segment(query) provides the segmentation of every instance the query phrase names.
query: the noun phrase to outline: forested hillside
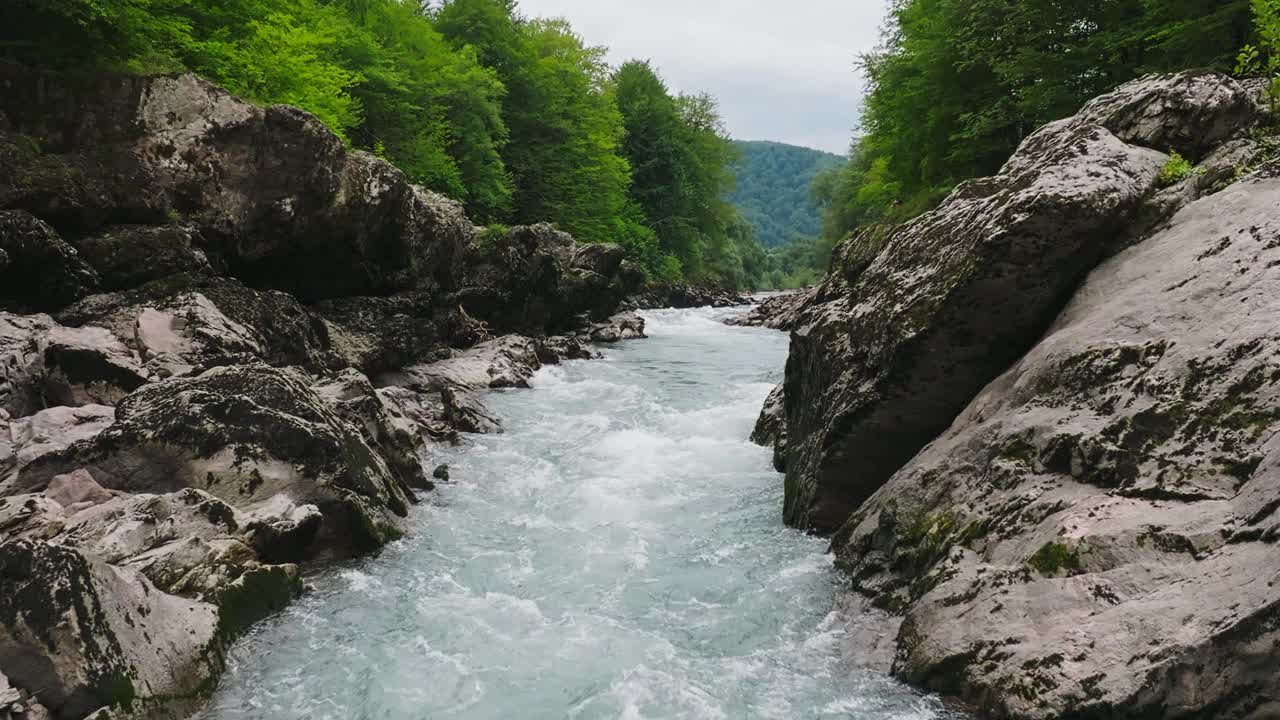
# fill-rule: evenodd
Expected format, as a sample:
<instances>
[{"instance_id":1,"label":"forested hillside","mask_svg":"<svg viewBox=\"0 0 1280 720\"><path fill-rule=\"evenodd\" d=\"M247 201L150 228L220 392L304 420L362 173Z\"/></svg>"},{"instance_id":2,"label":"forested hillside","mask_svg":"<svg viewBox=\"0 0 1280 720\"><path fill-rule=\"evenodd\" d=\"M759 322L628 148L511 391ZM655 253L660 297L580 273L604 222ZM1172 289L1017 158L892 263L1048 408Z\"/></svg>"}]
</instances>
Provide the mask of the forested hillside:
<instances>
[{"instance_id":1,"label":"forested hillside","mask_svg":"<svg viewBox=\"0 0 1280 720\"><path fill-rule=\"evenodd\" d=\"M615 70L605 63L605 51L576 34L565 21L525 17L514 0L455 0L426 4L413 0L10 0L0 32L0 59L41 66L102 69L145 75L191 70L254 102L292 104L314 113L353 147L369 150L395 163L414 181L463 202L472 218L486 224L553 222L585 242L620 242L654 278L717 282L736 287L759 285L766 274L766 257L735 210L725 200L735 156L712 97L671 93L648 63L636 62Z\"/></svg>"},{"instance_id":2,"label":"forested hillside","mask_svg":"<svg viewBox=\"0 0 1280 720\"><path fill-rule=\"evenodd\" d=\"M736 173L737 183L729 198L751 225L759 242L766 248L777 248L788 244L797 238L817 236L821 228L818 210L810 195L810 185L819 172L842 165L845 161L841 156L809 148L768 141L735 141L735 145L741 152L741 160Z\"/></svg>"},{"instance_id":3,"label":"forested hillside","mask_svg":"<svg viewBox=\"0 0 1280 720\"><path fill-rule=\"evenodd\" d=\"M995 173L1028 134L1042 124L1071 114L1090 98L1146 73L1204 67L1225 71L1258 71L1276 63L1267 51L1280 36L1280 0L1122 0L1066 3L1044 0L905 0L892 4L882 47L860 59L870 87L853 160L835 174L822 179L821 192L825 194L824 237L830 243L869 223L904 220L934 206L961 180ZM1263 49L1239 59L1242 47L1262 40Z\"/></svg>"}]
</instances>

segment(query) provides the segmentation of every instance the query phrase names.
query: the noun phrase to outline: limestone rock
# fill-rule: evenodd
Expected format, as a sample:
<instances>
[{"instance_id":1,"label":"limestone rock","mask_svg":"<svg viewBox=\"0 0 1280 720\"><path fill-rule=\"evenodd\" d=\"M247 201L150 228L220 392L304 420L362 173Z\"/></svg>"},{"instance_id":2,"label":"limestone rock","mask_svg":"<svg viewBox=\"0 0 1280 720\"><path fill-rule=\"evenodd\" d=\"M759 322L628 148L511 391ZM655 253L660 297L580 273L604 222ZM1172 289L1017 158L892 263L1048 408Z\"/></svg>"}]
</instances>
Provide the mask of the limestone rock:
<instances>
[{"instance_id":1,"label":"limestone rock","mask_svg":"<svg viewBox=\"0 0 1280 720\"><path fill-rule=\"evenodd\" d=\"M621 313L610 318L605 322L592 325L587 333L587 337L593 342L604 343L616 343L624 340L639 339L647 337L645 333L645 320L634 313Z\"/></svg>"},{"instance_id":2,"label":"limestone rock","mask_svg":"<svg viewBox=\"0 0 1280 720\"><path fill-rule=\"evenodd\" d=\"M297 365L318 373L343 364L334 350L327 325L288 294L253 290L234 280L175 275L131 291L90 296L59 314L59 321L72 326L92 325L107 328L121 342L139 356L149 370L160 377L179 376L210 367L261 361L280 366Z\"/></svg>"},{"instance_id":3,"label":"limestone rock","mask_svg":"<svg viewBox=\"0 0 1280 720\"><path fill-rule=\"evenodd\" d=\"M200 274L213 272L208 259L199 246L204 242L199 231L190 225L171 224L157 226L135 225L109 226L99 233L76 241L75 245L82 258L95 269L101 280L101 288L105 291L117 291L135 288L149 282L184 273Z\"/></svg>"},{"instance_id":4,"label":"limestone rock","mask_svg":"<svg viewBox=\"0 0 1280 720\"><path fill-rule=\"evenodd\" d=\"M440 391L442 400L444 421L450 426L460 432L474 434L497 434L503 431L501 421L495 417L471 394L446 387Z\"/></svg>"},{"instance_id":5,"label":"limestone rock","mask_svg":"<svg viewBox=\"0 0 1280 720\"><path fill-rule=\"evenodd\" d=\"M47 315L23 316L0 312L0 410L14 417L29 415L47 407L41 393L44 373L44 351L47 335L55 322Z\"/></svg>"},{"instance_id":6,"label":"limestone rock","mask_svg":"<svg viewBox=\"0 0 1280 720\"><path fill-rule=\"evenodd\" d=\"M61 327L46 315L18 316L0 312L0 406L14 416L28 415L50 405L113 404L150 379L150 373L142 367L138 357L106 330L94 327L73 328Z\"/></svg>"},{"instance_id":7,"label":"limestone rock","mask_svg":"<svg viewBox=\"0 0 1280 720\"><path fill-rule=\"evenodd\" d=\"M0 545L0 654L4 672L14 687L33 693L57 717L83 717L102 706L137 707L157 699L189 698L186 712L195 711L200 689L212 681L220 663L219 614L214 606L161 593L138 571L111 566L68 548L35 541L21 540Z\"/></svg>"},{"instance_id":8,"label":"limestone rock","mask_svg":"<svg viewBox=\"0 0 1280 720\"><path fill-rule=\"evenodd\" d=\"M0 265L0 309L21 311L50 312L69 304L94 291L98 284L98 278L91 267L82 260L74 247L65 242L52 227L27 212L19 210L0 210L0 251L5 259Z\"/></svg>"},{"instance_id":9,"label":"limestone rock","mask_svg":"<svg viewBox=\"0 0 1280 720\"><path fill-rule=\"evenodd\" d=\"M1223 142L1258 124L1263 114L1255 96L1245 85L1217 73L1206 71L1188 71L1169 75L1151 75L1128 83L1087 103L1077 116L1081 121L1105 127L1121 141L1165 152L1177 151L1192 161L1197 161Z\"/></svg>"},{"instance_id":10,"label":"limestone rock","mask_svg":"<svg viewBox=\"0 0 1280 720\"><path fill-rule=\"evenodd\" d=\"M0 208L24 208L55 226L87 235L109 222L167 225L175 215L200 232L209 260L254 287L283 290L305 299L448 287L460 273L461 254L473 231L460 205L412 185L401 171L368 153L351 151L313 115L285 106L259 107L243 101L194 75L139 77L74 75L5 64L0 73L5 88L8 128L0 142L10 148L0 179ZM56 153L23 150L35 146L57 149Z\"/></svg>"},{"instance_id":11,"label":"limestone rock","mask_svg":"<svg viewBox=\"0 0 1280 720\"><path fill-rule=\"evenodd\" d=\"M422 392L438 391L442 389L473 390L492 388L529 387L529 380L541 366L538 354L538 342L530 338L514 335L508 335L476 346L468 350L456 353L454 357L433 363L411 366L398 373L389 373L377 379L378 386L397 386L406 387Z\"/></svg>"},{"instance_id":12,"label":"limestone rock","mask_svg":"<svg viewBox=\"0 0 1280 720\"><path fill-rule=\"evenodd\" d=\"M754 306L744 315L734 317L724 320L727 325L762 327L778 330L791 331L798 327L804 308L813 302L818 289L816 287L800 291L780 294L768 298L759 304Z\"/></svg>"},{"instance_id":13,"label":"limestone rock","mask_svg":"<svg viewBox=\"0 0 1280 720\"><path fill-rule=\"evenodd\" d=\"M573 256L571 267L588 270L604 277L612 277L617 274L626 256L625 248L611 243L590 243L578 247Z\"/></svg>"},{"instance_id":14,"label":"limestone rock","mask_svg":"<svg viewBox=\"0 0 1280 720\"><path fill-rule=\"evenodd\" d=\"M785 385L778 385L768 396L750 438L753 443L773 449L774 466L780 472L785 472L785 466L787 450L787 430L785 412Z\"/></svg>"},{"instance_id":15,"label":"limestone rock","mask_svg":"<svg viewBox=\"0 0 1280 720\"><path fill-rule=\"evenodd\" d=\"M386 397L377 392L366 376L349 369L313 386L314 391L345 419L360 430L366 442L377 451L403 484L416 489L429 490L431 486L422 465L425 444L422 433L408 430L400 423L395 422L396 408L390 406Z\"/></svg>"},{"instance_id":16,"label":"limestone rock","mask_svg":"<svg viewBox=\"0 0 1280 720\"><path fill-rule=\"evenodd\" d=\"M1280 383L1280 345L1273 323L1280 306L1280 179L1263 173L1185 207L1157 234L1100 265L1031 351L979 393L947 431L901 469L850 518L833 543L856 588L905 615L895 672L907 680L967 699L994 717L1270 717L1280 710L1272 691L1280 681L1276 547L1280 534Z\"/></svg>"},{"instance_id":17,"label":"limestone rock","mask_svg":"<svg viewBox=\"0 0 1280 720\"><path fill-rule=\"evenodd\" d=\"M143 387L119 405L116 423L90 440L38 459L18 472L17 489L43 489L54 475L85 467L104 487L131 492L165 493L196 486L246 512L282 493L297 504L315 505L324 513L324 523L312 552L330 551L342 554L373 549L400 535L397 519L405 515L412 496L409 487L353 426L343 419L296 375L261 364L218 368L193 378L173 379Z\"/></svg>"},{"instance_id":18,"label":"limestone rock","mask_svg":"<svg viewBox=\"0 0 1280 720\"><path fill-rule=\"evenodd\" d=\"M694 286L683 283L655 283L632 295L627 300L627 309L661 309L665 308L684 309L702 307L729 307L752 304L750 299L736 293L719 288Z\"/></svg>"},{"instance_id":19,"label":"limestone rock","mask_svg":"<svg viewBox=\"0 0 1280 720\"><path fill-rule=\"evenodd\" d=\"M76 443L90 439L113 424L115 419L115 409L107 406L89 405L78 407L54 407L29 416L7 421L0 420L0 496L14 491L17 482L16 473L29 464L46 455L63 451ZM67 468L68 473L78 468Z\"/></svg>"},{"instance_id":20,"label":"limestone rock","mask_svg":"<svg viewBox=\"0 0 1280 720\"><path fill-rule=\"evenodd\" d=\"M880 254L861 271L836 268L827 283L837 287L819 289L793 336L786 378L788 445L785 518L794 526L828 532L836 528L895 471L949 423L974 393L1024 352L1050 322L1088 270L1094 266L1154 184L1165 158L1161 153L1124 144L1102 127L1073 118L1046 126L1028 138L998 176L963 183L939 208L891 231Z\"/></svg>"},{"instance_id":21,"label":"limestone rock","mask_svg":"<svg viewBox=\"0 0 1280 720\"><path fill-rule=\"evenodd\" d=\"M65 509L69 510L74 507L84 509L110 501L113 496L95 481L90 473L83 469L77 469L71 473L55 476L51 480L44 492L45 497L56 502Z\"/></svg>"},{"instance_id":22,"label":"limestone rock","mask_svg":"<svg viewBox=\"0 0 1280 720\"><path fill-rule=\"evenodd\" d=\"M412 364L436 360L447 355L450 346L468 346L488 338L488 333L457 307L442 306L439 297L429 293L404 293L387 297L358 297L329 300L318 304L314 309L324 320L335 351L344 362L371 376L390 371Z\"/></svg>"}]
</instances>

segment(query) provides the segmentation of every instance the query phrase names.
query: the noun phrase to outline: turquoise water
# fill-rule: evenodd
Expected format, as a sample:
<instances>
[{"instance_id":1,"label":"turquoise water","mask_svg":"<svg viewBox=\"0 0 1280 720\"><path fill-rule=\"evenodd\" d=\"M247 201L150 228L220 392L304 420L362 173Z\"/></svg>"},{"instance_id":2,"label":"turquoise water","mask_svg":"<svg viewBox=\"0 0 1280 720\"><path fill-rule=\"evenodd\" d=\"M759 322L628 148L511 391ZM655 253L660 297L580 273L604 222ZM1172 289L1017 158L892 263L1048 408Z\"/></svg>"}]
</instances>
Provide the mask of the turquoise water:
<instances>
[{"instance_id":1,"label":"turquoise water","mask_svg":"<svg viewBox=\"0 0 1280 720\"><path fill-rule=\"evenodd\" d=\"M721 325L724 310L646 312L651 338L608 349L606 360L569 363L539 372L532 390L491 393L485 400L507 424L507 434L475 438L469 447L433 461L451 463L453 480L415 511L410 536L367 561L325 571L309 579L312 591L290 610L260 627L234 649L229 670L206 715L209 719L642 718L861 718L919 720L944 716L940 705L876 673L851 669L843 617L834 611L839 585L823 541L786 529L781 524L782 481L770 466L769 452L746 442L762 400L780 378L788 346L784 333Z\"/></svg>"}]
</instances>

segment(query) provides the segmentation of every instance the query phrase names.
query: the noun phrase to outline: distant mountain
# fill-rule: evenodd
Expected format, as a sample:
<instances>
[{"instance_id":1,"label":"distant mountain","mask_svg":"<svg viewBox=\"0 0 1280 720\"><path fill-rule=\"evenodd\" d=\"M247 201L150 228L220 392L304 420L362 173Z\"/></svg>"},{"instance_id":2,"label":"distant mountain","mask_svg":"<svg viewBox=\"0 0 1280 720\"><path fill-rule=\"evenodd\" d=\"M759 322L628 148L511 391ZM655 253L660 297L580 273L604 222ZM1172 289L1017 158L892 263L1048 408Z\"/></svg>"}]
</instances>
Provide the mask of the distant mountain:
<instances>
[{"instance_id":1,"label":"distant mountain","mask_svg":"<svg viewBox=\"0 0 1280 720\"><path fill-rule=\"evenodd\" d=\"M813 149L768 141L735 141L743 154L736 190L727 198L736 205L751 224L760 243L768 248L786 245L797 237L815 237L820 231L820 216L809 196L809 184L820 171L843 164L845 157Z\"/></svg>"}]
</instances>

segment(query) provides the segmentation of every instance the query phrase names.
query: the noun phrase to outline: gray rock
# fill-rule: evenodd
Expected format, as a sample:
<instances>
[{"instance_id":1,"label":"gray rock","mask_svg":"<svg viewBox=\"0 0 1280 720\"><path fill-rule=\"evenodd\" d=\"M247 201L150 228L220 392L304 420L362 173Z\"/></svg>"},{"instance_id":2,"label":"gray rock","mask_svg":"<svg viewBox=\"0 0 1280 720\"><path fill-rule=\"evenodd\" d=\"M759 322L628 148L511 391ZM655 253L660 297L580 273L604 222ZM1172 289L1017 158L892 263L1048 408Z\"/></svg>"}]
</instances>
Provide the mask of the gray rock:
<instances>
[{"instance_id":1,"label":"gray rock","mask_svg":"<svg viewBox=\"0 0 1280 720\"><path fill-rule=\"evenodd\" d=\"M64 241L52 227L28 213L20 210L0 210L0 251L4 254L5 262L0 264L0 309L33 312L50 312L73 302L97 289L98 278L91 267L80 258L75 248Z\"/></svg>"},{"instance_id":2,"label":"gray rock","mask_svg":"<svg viewBox=\"0 0 1280 720\"><path fill-rule=\"evenodd\" d=\"M654 283L631 295L623 306L627 309L662 309L666 308L683 309L702 307L729 307L752 304L750 299L739 294L722 288L695 286L682 283Z\"/></svg>"},{"instance_id":3,"label":"gray rock","mask_svg":"<svg viewBox=\"0 0 1280 720\"><path fill-rule=\"evenodd\" d=\"M207 257L199 247L203 240L198 230L189 225L172 224L155 226L135 225L111 226L97 234L77 240L75 245L82 258L95 269L101 280L101 288L106 291L125 290L181 273L211 273L212 269Z\"/></svg>"},{"instance_id":4,"label":"gray rock","mask_svg":"<svg viewBox=\"0 0 1280 720\"><path fill-rule=\"evenodd\" d=\"M598 354L590 349L583 340L573 336L554 336L540 340L537 344L538 359L545 365L556 365L565 360L586 360L598 358ZM589 336L585 341L590 341Z\"/></svg>"},{"instance_id":5,"label":"gray rock","mask_svg":"<svg viewBox=\"0 0 1280 720\"><path fill-rule=\"evenodd\" d=\"M194 378L173 379L143 387L119 405L116 423L90 440L40 458L19 471L15 486L19 491L43 489L54 475L85 467L103 487L131 492L166 493L189 487L202 488L247 513L281 493L298 505L316 505L324 514L324 524L310 553L330 551L339 554L371 550L400 535L397 519L406 515L412 496L410 487L363 438L360 430L341 417L298 376L263 364L217 368Z\"/></svg>"},{"instance_id":6,"label":"gray rock","mask_svg":"<svg viewBox=\"0 0 1280 720\"><path fill-rule=\"evenodd\" d=\"M780 472L784 472L787 452L787 431L785 411L785 385L778 385L768 396L750 438L753 443L773 449L774 467Z\"/></svg>"},{"instance_id":7,"label":"gray rock","mask_svg":"<svg viewBox=\"0 0 1280 720\"><path fill-rule=\"evenodd\" d=\"M114 405L151 379L151 373L143 367L138 357L106 329L95 327L68 328L54 325L39 342L43 345L43 396L47 404L72 406L93 405Z\"/></svg>"},{"instance_id":8,"label":"gray rock","mask_svg":"<svg viewBox=\"0 0 1280 720\"><path fill-rule=\"evenodd\" d=\"M14 687L36 695L55 717L82 717L103 706L133 707L134 712L150 701L164 698L171 707L185 704L187 713L196 710L201 688L210 683L221 666L218 610L212 605L161 593L139 572L93 560L72 549L26 539L0 545L0 656L2 669Z\"/></svg>"},{"instance_id":9,"label":"gray rock","mask_svg":"<svg viewBox=\"0 0 1280 720\"><path fill-rule=\"evenodd\" d=\"M1261 174L1187 206L1160 232L1099 266L1035 347L973 399L947 432L924 449L854 513L834 541L839 564L878 605L905 612L895 673L912 682L964 698L995 717L1047 719L1061 717L1271 717L1280 711L1272 690L1280 684L1276 543L1280 536L1280 383L1280 343L1273 328L1280 296L1280 179Z\"/></svg>"},{"instance_id":10,"label":"gray rock","mask_svg":"<svg viewBox=\"0 0 1280 720\"><path fill-rule=\"evenodd\" d=\"M889 232L882 252L862 270L837 268L809 307L793 337L786 379L788 443L785 519L794 526L828 532L837 528L857 506L951 421L978 389L1002 371L1035 341L1082 279L1126 227L1126 221L1153 186L1166 156L1120 142L1103 128L1074 118L1048 125L1028 138L998 176L963 183L939 208Z\"/></svg>"},{"instance_id":11,"label":"gray rock","mask_svg":"<svg viewBox=\"0 0 1280 720\"><path fill-rule=\"evenodd\" d=\"M113 424L115 419L115 409L107 406L88 405L79 407L54 407L26 417L0 422L0 496L16 491L17 483L17 471L46 455L63 451L76 443L90 439ZM67 468L68 473L77 468Z\"/></svg>"},{"instance_id":12,"label":"gray rock","mask_svg":"<svg viewBox=\"0 0 1280 720\"><path fill-rule=\"evenodd\" d=\"M474 434L498 434L503 432L502 423L494 416L471 394L445 387L440 391L444 413L444 421L459 432Z\"/></svg>"},{"instance_id":13,"label":"gray rock","mask_svg":"<svg viewBox=\"0 0 1280 720\"><path fill-rule=\"evenodd\" d=\"M251 105L193 75L134 77L70 75L6 64L0 73L5 89L8 130L0 135L0 143L9 147L0 181L0 208L23 208L57 226L87 233L112 221L162 226L178 215L201 234L210 260L255 287L284 290L306 299L449 287L461 271L462 251L473 231L460 205L412 185L401 171L371 154L351 151L315 117L293 107ZM43 137L57 153L31 151L21 134Z\"/></svg>"},{"instance_id":14,"label":"gray rock","mask_svg":"<svg viewBox=\"0 0 1280 720\"><path fill-rule=\"evenodd\" d=\"M77 506L83 508L85 503L94 506L112 500L112 495L98 484L87 470L78 469L70 473L53 477L44 492L45 497L56 502L65 509Z\"/></svg>"},{"instance_id":15,"label":"gray rock","mask_svg":"<svg viewBox=\"0 0 1280 720\"><path fill-rule=\"evenodd\" d=\"M433 363L411 366L400 372L384 374L376 380L379 387L393 386L406 387L421 392L437 392L442 389L471 390L494 388L529 387L529 380L541 366L538 351L538 341L517 335L508 335L478 345L466 351L457 352L453 357Z\"/></svg>"},{"instance_id":16,"label":"gray rock","mask_svg":"<svg viewBox=\"0 0 1280 720\"><path fill-rule=\"evenodd\" d=\"M377 392L366 376L349 369L313 385L312 389L342 417L359 429L366 442L377 451L403 484L416 489L428 490L432 487L423 470L422 461L425 451L425 442L422 433L409 430L395 420L398 409L391 405L386 396Z\"/></svg>"},{"instance_id":17,"label":"gray rock","mask_svg":"<svg viewBox=\"0 0 1280 720\"><path fill-rule=\"evenodd\" d=\"M59 314L59 321L72 326L94 325L109 329L118 340L140 356L150 372L162 377L188 375L194 370L224 365L261 361L280 366L297 365L318 373L344 364L333 348L327 325L292 297L281 292L253 290L234 280L176 275L129 292L93 295Z\"/></svg>"},{"instance_id":18,"label":"gray rock","mask_svg":"<svg viewBox=\"0 0 1280 720\"><path fill-rule=\"evenodd\" d=\"M1150 75L1128 83L1087 103L1077 116L1080 121L1105 127L1122 141L1164 152L1177 151L1192 161L1197 161L1223 142L1258 124L1263 115L1255 95L1246 86L1218 73L1207 71L1188 71L1170 75Z\"/></svg>"},{"instance_id":19,"label":"gray rock","mask_svg":"<svg viewBox=\"0 0 1280 720\"><path fill-rule=\"evenodd\" d=\"M586 334L590 341L600 343L616 343L624 340L639 339L647 337L645 333L645 319L634 313L622 313L611 317L605 322L594 324L590 327Z\"/></svg>"},{"instance_id":20,"label":"gray rock","mask_svg":"<svg viewBox=\"0 0 1280 720\"><path fill-rule=\"evenodd\" d=\"M779 294L766 299L743 315L725 319L727 325L765 327L772 329L790 331L797 328L804 308L813 302L817 292L817 287L799 291Z\"/></svg>"},{"instance_id":21,"label":"gray rock","mask_svg":"<svg viewBox=\"0 0 1280 720\"><path fill-rule=\"evenodd\" d=\"M104 329L93 327L73 328L61 327L46 315L18 316L0 312L0 406L14 416L28 415L51 405L114 404L150 379L150 373L143 368L136 354Z\"/></svg>"},{"instance_id":22,"label":"gray rock","mask_svg":"<svg viewBox=\"0 0 1280 720\"><path fill-rule=\"evenodd\" d=\"M11 416L19 417L32 414L46 407L41 390L44 372L43 355L46 335L55 323L48 315L23 316L0 312L0 410Z\"/></svg>"},{"instance_id":23,"label":"gray rock","mask_svg":"<svg viewBox=\"0 0 1280 720\"><path fill-rule=\"evenodd\" d=\"M591 243L579 246L573 256L572 267L588 270L605 277L611 277L616 275L626 257L625 249L618 245L610 243Z\"/></svg>"}]
</instances>

